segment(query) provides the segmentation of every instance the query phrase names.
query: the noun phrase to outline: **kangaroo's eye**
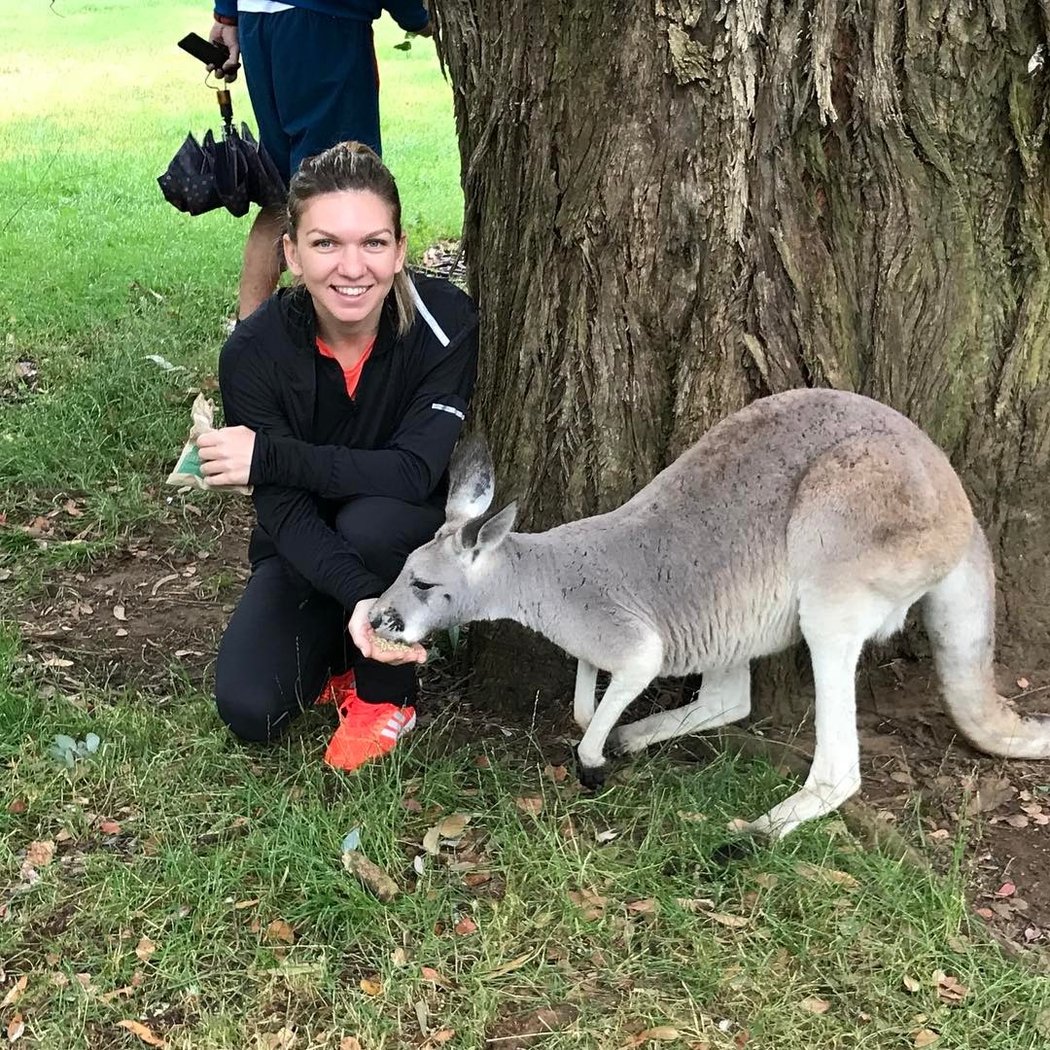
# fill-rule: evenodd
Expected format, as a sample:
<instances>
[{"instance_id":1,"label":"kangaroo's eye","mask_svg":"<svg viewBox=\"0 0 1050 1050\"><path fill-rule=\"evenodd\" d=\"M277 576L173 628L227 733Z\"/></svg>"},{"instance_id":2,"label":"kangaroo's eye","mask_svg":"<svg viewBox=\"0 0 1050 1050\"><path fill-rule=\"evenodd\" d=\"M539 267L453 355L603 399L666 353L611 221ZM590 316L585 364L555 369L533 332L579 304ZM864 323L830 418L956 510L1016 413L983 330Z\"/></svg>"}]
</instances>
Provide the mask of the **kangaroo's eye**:
<instances>
[{"instance_id":1,"label":"kangaroo's eye","mask_svg":"<svg viewBox=\"0 0 1050 1050\"><path fill-rule=\"evenodd\" d=\"M427 591L435 587L436 584L416 579L411 582L411 586L414 590L423 591Z\"/></svg>"}]
</instances>

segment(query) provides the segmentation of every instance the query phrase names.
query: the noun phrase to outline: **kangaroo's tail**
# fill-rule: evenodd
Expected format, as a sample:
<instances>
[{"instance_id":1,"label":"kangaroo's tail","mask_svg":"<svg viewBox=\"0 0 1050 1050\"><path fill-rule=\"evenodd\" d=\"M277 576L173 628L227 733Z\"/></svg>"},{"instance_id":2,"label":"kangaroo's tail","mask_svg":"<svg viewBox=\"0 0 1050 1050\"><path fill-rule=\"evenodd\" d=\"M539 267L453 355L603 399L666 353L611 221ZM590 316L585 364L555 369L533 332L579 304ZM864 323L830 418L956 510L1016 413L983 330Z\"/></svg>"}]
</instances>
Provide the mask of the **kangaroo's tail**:
<instances>
[{"instance_id":1,"label":"kangaroo's tail","mask_svg":"<svg viewBox=\"0 0 1050 1050\"><path fill-rule=\"evenodd\" d=\"M924 619L933 647L935 661L949 710L960 731L973 745L986 753L1014 758L1050 758L1050 716L1021 717L996 690L993 675L995 596L994 572L987 541L977 522L965 555L951 573L931 589L923 599Z\"/></svg>"}]
</instances>

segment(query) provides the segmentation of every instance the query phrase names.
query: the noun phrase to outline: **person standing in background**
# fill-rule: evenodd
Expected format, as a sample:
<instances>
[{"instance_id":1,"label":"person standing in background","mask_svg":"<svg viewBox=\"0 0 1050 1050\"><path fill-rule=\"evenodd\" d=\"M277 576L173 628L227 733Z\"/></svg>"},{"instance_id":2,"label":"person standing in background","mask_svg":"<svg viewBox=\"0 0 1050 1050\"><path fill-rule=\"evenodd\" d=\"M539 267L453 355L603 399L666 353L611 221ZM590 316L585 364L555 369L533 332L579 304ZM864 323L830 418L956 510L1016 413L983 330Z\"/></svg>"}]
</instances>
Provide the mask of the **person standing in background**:
<instances>
[{"instance_id":1,"label":"person standing in background","mask_svg":"<svg viewBox=\"0 0 1050 1050\"><path fill-rule=\"evenodd\" d=\"M403 30L425 36L432 34L428 11L420 0L215 0L214 23L208 38L229 48L230 55L220 74L231 81L243 61L249 93L259 129L259 139L288 184L304 158L315 155L337 143L349 140L361 141L381 156L378 67L375 55L372 24L386 9ZM246 241L238 292L237 321L250 316L275 290L282 270L279 246L285 223L284 208L278 206L260 208Z\"/></svg>"}]
</instances>

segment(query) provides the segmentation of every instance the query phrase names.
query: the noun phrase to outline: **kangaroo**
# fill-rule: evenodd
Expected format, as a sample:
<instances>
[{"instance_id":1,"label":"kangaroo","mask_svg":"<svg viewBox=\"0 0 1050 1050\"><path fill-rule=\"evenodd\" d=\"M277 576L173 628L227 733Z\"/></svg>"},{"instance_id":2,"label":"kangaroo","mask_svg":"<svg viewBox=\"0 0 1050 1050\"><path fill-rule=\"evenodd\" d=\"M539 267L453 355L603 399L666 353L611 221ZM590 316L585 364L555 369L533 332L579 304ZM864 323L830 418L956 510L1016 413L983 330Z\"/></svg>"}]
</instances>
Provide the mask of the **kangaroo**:
<instances>
[{"instance_id":1,"label":"kangaroo","mask_svg":"<svg viewBox=\"0 0 1050 1050\"><path fill-rule=\"evenodd\" d=\"M855 704L855 669L866 640L885 639L901 629L909 608L920 599L948 709L964 737L987 754L1023 758L1050 758L1050 716L1020 717L996 691L993 678L995 586L990 551L960 481L943 452L912 422L887 406L853 393L822 389L790 390L755 402L720 422L620 508L533 534L514 533L515 503L490 514L494 475L484 444L473 438L462 441L453 460L445 523L432 541L412 552L398 578L370 609L370 623L380 637L415 643L436 629L475 620L511 619L537 631L578 659L573 714L584 735L578 749L581 782L600 785L607 742L614 753L634 753L656 742L734 722L750 714L750 661L806 639L815 681L815 753L805 785L741 830L777 838L838 807L861 786ZM704 676L694 702L614 728L628 706L655 677L700 673ZM611 674L602 701L594 708L597 670Z\"/></svg>"}]
</instances>

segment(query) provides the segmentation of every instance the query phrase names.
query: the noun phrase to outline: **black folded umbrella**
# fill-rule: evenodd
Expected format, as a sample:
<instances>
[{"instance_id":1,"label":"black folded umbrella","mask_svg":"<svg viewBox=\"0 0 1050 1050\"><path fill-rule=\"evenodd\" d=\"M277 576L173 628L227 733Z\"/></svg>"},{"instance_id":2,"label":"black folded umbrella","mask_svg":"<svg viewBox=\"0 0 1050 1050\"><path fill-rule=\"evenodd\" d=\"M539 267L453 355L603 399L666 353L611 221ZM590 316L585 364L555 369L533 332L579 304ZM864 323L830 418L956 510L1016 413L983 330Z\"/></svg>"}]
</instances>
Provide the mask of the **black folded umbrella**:
<instances>
[{"instance_id":1,"label":"black folded umbrella","mask_svg":"<svg viewBox=\"0 0 1050 1050\"><path fill-rule=\"evenodd\" d=\"M239 132L234 125L230 91L223 89L216 92L223 123L221 142L210 129L199 143L191 132L182 144L165 171L157 180L165 199L180 210L195 216L223 206L235 216L244 216L252 202L265 206L284 204L287 197L287 188L281 175L263 147L258 144L246 124L242 123Z\"/></svg>"}]
</instances>

